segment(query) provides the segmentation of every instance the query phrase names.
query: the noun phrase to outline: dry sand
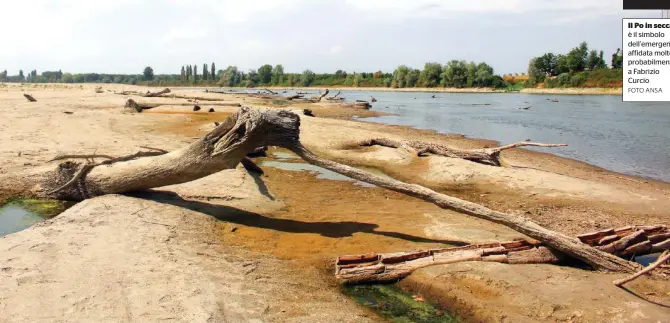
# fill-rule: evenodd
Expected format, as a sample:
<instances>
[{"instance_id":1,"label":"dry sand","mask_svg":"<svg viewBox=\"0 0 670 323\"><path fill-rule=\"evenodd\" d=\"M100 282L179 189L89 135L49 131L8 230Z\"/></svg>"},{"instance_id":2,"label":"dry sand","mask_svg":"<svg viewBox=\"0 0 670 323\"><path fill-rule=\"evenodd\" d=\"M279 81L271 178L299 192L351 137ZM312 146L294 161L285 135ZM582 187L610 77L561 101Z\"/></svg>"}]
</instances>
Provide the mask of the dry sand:
<instances>
[{"instance_id":1,"label":"dry sand","mask_svg":"<svg viewBox=\"0 0 670 323\"><path fill-rule=\"evenodd\" d=\"M0 321L119 321L262 322L360 322L377 318L340 294L332 278L332 260L338 255L373 251L384 252L516 238L519 234L504 227L435 207L431 204L379 188L362 187L346 181L319 180L313 174L265 167L266 176L249 176L243 169L229 170L192 182L130 196L106 196L83 202L50 221L0 239ZM318 118L302 117L301 140L315 152L352 165L373 167L393 177L420 184L503 211L524 213L546 227L570 234L616 225L668 223L670 188L668 184L612 173L586 164L546 154L522 150L503 152L506 167L498 168L440 157L419 158L404 151L378 147L356 148L353 143L375 137L430 140L460 147L480 147L496 143L402 127L341 120L361 112L327 106L309 105ZM184 106L159 107L141 114L123 112L125 97L108 92L96 94L92 85L22 87L0 86L0 155L3 161L0 174L38 166L61 152L124 154L136 151L141 145L172 149L186 145L236 109L215 107L217 113L194 113ZM475 263L456 266L438 266L412 274L403 284L409 289L431 286L420 290L469 321L484 321L662 322L670 311L605 284L621 276L598 274L578 269L543 266L513 266ZM668 286L660 284L653 288L642 283L633 286L639 293L669 303ZM196 93L200 96L209 96L250 105L271 107L273 103L231 95ZM544 274L554 277L543 284L552 284L551 290L536 287ZM468 279L444 279L467 269ZM21 92L32 93L39 102L27 103ZM472 280L488 289L485 293L474 292ZM437 297L446 291L457 296L458 301ZM131 86L104 86L108 90L132 89ZM0 182L0 193L12 191ZM486 294L496 300L483 303ZM156 103L164 99L142 99ZM299 112L303 106L289 106ZM513 297L492 297L510 293Z\"/></svg>"}]
</instances>

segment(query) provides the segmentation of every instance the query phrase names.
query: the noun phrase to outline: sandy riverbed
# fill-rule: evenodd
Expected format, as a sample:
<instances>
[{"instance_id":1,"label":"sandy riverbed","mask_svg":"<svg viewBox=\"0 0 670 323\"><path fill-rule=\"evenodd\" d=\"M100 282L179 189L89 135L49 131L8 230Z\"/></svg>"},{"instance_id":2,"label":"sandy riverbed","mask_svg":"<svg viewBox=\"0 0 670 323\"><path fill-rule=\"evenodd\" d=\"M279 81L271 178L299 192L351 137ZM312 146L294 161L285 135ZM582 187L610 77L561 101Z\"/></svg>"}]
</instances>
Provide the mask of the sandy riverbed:
<instances>
[{"instance_id":1,"label":"sandy riverbed","mask_svg":"<svg viewBox=\"0 0 670 323\"><path fill-rule=\"evenodd\" d=\"M314 174L264 167L265 176L250 176L242 168L226 171L193 182L128 196L107 196L89 200L40 225L0 239L0 317L13 321L156 321L235 322L239 321L314 322L360 322L377 318L340 294L332 278L332 262L337 255L374 251L387 252L475 242L512 239L521 235L504 227L435 207L431 204L379 188L360 186L350 182L318 179ZM670 185L605 171L589 165L543 153L516 150L503 153L506 168L497 168L441 157L418 158L404 151L378 147L358 149L351 144L374 137L430 140L460 147L480 147L496 143L401 127L345 120L362 112L329 106L309 105L318 118L301 117L301 141L315 152L351 165L372 167L394 178L421 184L502 211L523 213L546 227L572 235L605 227L635 224L669 223ZM92 85L0 87L0 157L0 175L42 165L57 154L94 152L119 155L135 152L143 145L175 150L207 132L236 109L215 107L217 113L195 112L184 106L164 106L137 115L122 109L126 97L107 92L96 94ZM670 310L647 302L608 283L621 275L598 274L578 269L535 265L470 264L439 266L419 271L403 282L404 288L428 295L468 321L658 322L670 316ZM649 284L643 278L630 288L667 304L670 300L668 284ZM241 96L197 93L243 104L271 108L272 103ZM22 92L33 94L39 102L29 104L22 96ZM6 183L0 183L0 198L12 192ZM128 86L105 85L106 90L132 89ZM304 105L283 107L300 112ZM139 99L150 103L166 99ZM290 157L282 162L301 162ZM277 160L271 156L257 162Z\"/></svg>"}]
</instances>

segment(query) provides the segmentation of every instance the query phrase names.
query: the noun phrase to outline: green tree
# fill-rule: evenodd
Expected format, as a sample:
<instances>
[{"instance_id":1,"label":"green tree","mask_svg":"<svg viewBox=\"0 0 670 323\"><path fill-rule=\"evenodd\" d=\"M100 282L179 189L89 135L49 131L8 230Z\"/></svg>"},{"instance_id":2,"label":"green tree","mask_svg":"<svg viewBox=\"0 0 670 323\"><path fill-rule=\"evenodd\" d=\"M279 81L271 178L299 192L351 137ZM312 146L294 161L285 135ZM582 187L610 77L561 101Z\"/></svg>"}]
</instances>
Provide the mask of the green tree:
<instances>
[{"instance_id":1,"label":"green tree","mask_svg":"<svg viewBox=\"0 0 670 323\"><path fill-rule=\"evenodd\" d=\"M467 64L466 69L466 81L467 87L473 87L475 83L475 81L477 74L477 65L473 62L471 62Z\"/></svg>"},{"instance_id":2,"label":"green tree","mask_svg":"<svg viewBox=\"0 0 670 323\"><path fill-rule=\"evenodd\" d=\"M215 64L216 63L212 62L211 67L210 78L211 80L215 80L217 75L216 73Z\"/></svg>"},{"instance_id":3,"label":"green tree","mask_svg":"<svg viewBox=\"0 0 670 323\"><path fill-rule=\"evenodd\" d=\"M271 82L272 78L272 69L273 69L271 65L265 64L258 69L258 77L261 84L268 84Z\"/></svg>"},{"instance_id":4,"label":"green tree","mask_svg":"<svg viewBox=\"0 0 670 323\"><path fill-rule=\"evenodd\" d=\"M405 87L410 88L416 87L420 78L420 70L416 69L412 69L407 75L405 86Z\"/></svg>"},{"instance_id":5,"label":"green tree","mask_svg":"<svg viewBox=\"0 0 670 323\"><path fill-rule=\"evenodd\" d=\"M315 73L308 69L308 70L303 71L300 78L300 84L303 86L309 86L314 82L315 74Z\"/></svg>"},{"instance_id":6,"label":"green tree","mask_svg":"<svg viewBox=\"0 0 670 323\"><path fill-rule=\"evenodd\" d=\"M586 61L588 54L588 46L586 42L582 42L578 47L572 49L567 55L567 66L570 72L579 72L583 71L586 67Z\"/></svg>"},{"instance_id":7,"label":"green tree","mask_svg":"<svg viewBox=\"0 0 670 323\"><path fill-rule=\"evenodd\" d=\"M424 69L420 72L420 76L421 86L426 87L433 87L437 86L440 82L441 77L442 73L442 65L434 62L430 62L425 64Z\"/></svg>"},{"instance_id":8,"label":"green tree","mask_svg":"<svg viewBox=\"0 0 670 323\"><path fill-rule=\"evenodd\" d=\"M283 84L284 80L284 71L283 66L280 64L275 66L272 70L272 84L276 85L280 85Z\"/></svg>"},{"instance_id":9,"label":"green tree","mask_svg":"<svg viewBox=\"0 0 670 323\"><path fill-rule=\"evenodd\" d=\"M197 85L197 65L193 65L193 85Z\"/></svg>"},{"instance_id":10,"label":"green tree","mask_svg":"<svg viewBox=\"0 0 670 323\"><path fill-rule=\"evenodd\" d=\"M288 77L288 84L290 87L295 86L295 81L294 74L289 74Z\"/></svg>"},{"instance_id":11,"label":"green tree","mask_svg":"<svg viewBox=\"0 0 670 323\"><path fill-rule=\"evenodd\" d=\"M544 81L546 75L542 71L537 68L537 59L539 58L534 58L529 61L528 69L527 73L528 73L530 83L532 84L536 84Z\"/></svg>"},{"instance_id":12,"label":"green tree","mask_svg":"<svg viewBox=\"0 0 670 323\"><path fill-rule=\"evenodd\" d=\"M260 78L260 76L256 70L252 69L250 69L245 78L247 87L254 87L259 84Z\"/></svg>"},{"instance_id":13,"label":"green tree","mask_svg":"<svg viewBox=\"0 0 670 323\"><path fill-rule=\"evenodd\" d=\"M66 83L72 83L74 82L73 75L69 73L64 73L62 77L61 78L61 82Z\"/></svg>"},{"instance_id":14,"label":"green tree","mask_svg":"<svg viewBox=\"0 0 670 323\"><path fill-rule=\"evenodd\" d=\"M467 85L467 66L465 61L451 60L453 61L448 62L441 74L441 80L440 82L443 86L461 88Z\"/></svg>"},{"instance_id":15,"label":"green tree","mask_svg":"<svg viewBox=\"0 0 670 323\"><path fill-rule=\"evenodd\" d=\"M476 86L484 87L493 86L494 69L489 65L483 62L477 65L477 71L475 81Z\"/></svg>"},{"instance_id":16,"label":"green tree","mask_svg":"<svg viewBox=\"0 0 670 323\"><path fill-rule=\"evenodd\" d=\"M393 73L393 80L395 83L397 87L402 88L407 87L407 81L408 75L410 71L410 68L404 65L401 65L397 67Z\"/></svg>"},{"instance_id":17,"label":"green tree","mask_svg":"<svg viewBox=\"0 0 670 323\"><path fill-rule=\"evenodd\" d=\"M203 81L205 81L209 79L208 72L209 74L209 70L208 67L206 63L204 63L203 66L203 78L202 76Z\"/></svg>"},{"instance_id":18,"label":"green tree","mask_svg":"<svg viewBox=\"0 0 670 323\"><path fill-rule=\"evenodd\" d=\"M19 74L19 81L24 81L25 79L25 77L22 69L21 71L20 69Z\"/></svg>"},{"instance_id":19,"label":"green tree","mask_svg":"<svg viewBox=\"0 0 670 323\"><path fill-rule=\"evenodd\" d=\"M559 75L564 73L568 73L570 71L568 61L568 57L565 55L557 55L556 58L556 67L555 74L552 75Z\"/></svg>"},{"instance_id":20,"label":"green tree","mask_svg":"<svg viewBox=\"0 0 670 323\"><path fill-rule=\"evenodd\" d=\"M536 59L536 69L541 73L552 76L556 75L556 71L557 57L552 53L546 53Z\"/></svg>"},{"instance_id":21,"label":"green tree","mask_svg":"<svg viewBox=\"0 0 670 323\"><path fill-rule=\"evenodd\" d=\"M590 50L586 60L586 67L590 70L592 71L598 69L606 68L606 63L603 57L603 51L599 52L595 50Z\"/></svg>"},{"instance_id":22,"label":"green tree","mask_svg":"<svg viewBox=\"0 0 670 323\"><path fill-rule=\"evenodd\" d=\"M241 76L236 66L228 66L223 72L220 80L220 84L224 86L233 87L238 85L241 81Z\"/></svg>"},{"instance_id":23,"label":"green tree","mask_svg":"<svg viewBox=\"0 0 670 323\"><path fill-rule=\"evenodd\" d=\"M144 80L147 81L153 80L154 76L154 72L153 70L150 66L146 66L143 72Z\"/></svg>"},{"instance_id":24,"label":"green tree","mask_svg":"<svg viewBox=\"0 0 670 323\"><path fill-rule=\"evenodd\" d=\"M622 52L620 48L618 48L616 52L612 56L611 65L613 69L622 69L623 67L623 56Z\"/></svg>"},{"instance_id":25,"label":"green tree","mask_svg":"<svg viewBox=\"0 0 670 323\"><path fill-rule=\"evenodd\" d=\"M185 81L186 74L185 69L185 68L183 65L181 68L180 78L180 82L183 84Z\"/></svg>"}]
</instances>

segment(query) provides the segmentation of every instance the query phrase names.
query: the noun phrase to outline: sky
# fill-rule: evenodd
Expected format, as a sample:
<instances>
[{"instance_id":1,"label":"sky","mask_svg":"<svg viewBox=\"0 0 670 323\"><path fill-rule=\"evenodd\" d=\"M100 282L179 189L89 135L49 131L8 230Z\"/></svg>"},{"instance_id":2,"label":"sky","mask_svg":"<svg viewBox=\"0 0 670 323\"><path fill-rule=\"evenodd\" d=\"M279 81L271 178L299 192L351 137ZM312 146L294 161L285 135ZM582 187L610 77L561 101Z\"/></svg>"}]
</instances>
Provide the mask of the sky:
<instances>
[{"instance_id":1,"label":"sky","mask_svg":"<svg viewBox=\"0 0 670 323\"><path fill-rule=\"evenodd\" d=\"M593 49L604 50L606 61L622 44L622 17L660 17L660 11L622 11L622 0L169 0L0 0L0 35L3 45L0 49L0 69L16 75L19 70L59 70L74 73L140 74L145 66L151 66L157 74L178 74L183 64L216 64L218 70L232 64L245 71L266 64L282 64L286 72L300 72L306 69L319 73L343 70L350 72L392 71L401 64L420 69L426 61L445 63L453 59L488 62L500 74L525 72L530 58L547 52L564 53L586 40Z\"/></svg>"}]
</instances>

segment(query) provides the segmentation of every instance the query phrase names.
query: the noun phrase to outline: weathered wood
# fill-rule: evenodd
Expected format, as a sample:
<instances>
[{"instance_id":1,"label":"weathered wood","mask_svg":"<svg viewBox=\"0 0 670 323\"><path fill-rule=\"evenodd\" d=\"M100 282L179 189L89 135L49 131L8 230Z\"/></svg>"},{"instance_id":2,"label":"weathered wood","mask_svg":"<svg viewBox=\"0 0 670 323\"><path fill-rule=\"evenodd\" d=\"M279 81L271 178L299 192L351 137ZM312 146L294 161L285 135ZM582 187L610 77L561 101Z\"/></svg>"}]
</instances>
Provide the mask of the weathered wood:
<instances>
[{"instance_id":1,"label":"weathered wood","mask_svg":"<svg viewBox=\"0 0 670 323\"><path fill-rule=\"evenodd\" d=\"M299 140L300 119L296 114L283 110L260 110L243 107L210 133L187 147L162 155L112 163L103 167L94 167L83 176L76 180L76 185L52 194L48 192L72 180L80 165L70 162L63 163L54 169L50 167L20 174L21 182L35 195L40 197L70 200L81 200L100 195L123 193L189 182L238 165L247 153L262 145L283 147L292 151L308 162L346 176L424 200L443 208L457 211L506 226L538 241L551 249L581 260L597 269L625 272L635 272L640 266L593 248L571 237L544 228L524 217L491 210L481 205L439 193L422 186L402 182L391 178L383 177L316 156L303 146Z\"/></svg>"},{"instance_id":2,"label":"weathered wood","mask_svg":"<svg viewBox=\"0 0 670 323\"><path fill-rule=\"evenodd\" d=\"M450 147L444 145L413 140L403 141L400 142L384 138L377 138L364 141L358 144L361 146L372 146L376 145L393 148L408 147L416 151L418 156L422 156L428 153L453 158L459 158L479 163L496 166L501 166L500 159L500 153L504 150L525 146L550 147L559 147L568 146L565 144L549 144L529 142L520 142L499 147L476 149L469 150Z\"/></svg>"},{"instance_id":3,"label":"weathered wood","mask_svg":"<svg viewBox=\"0 0 670 323\"><path fill-rule=\"evenodd\" d=\"M171 94L169 95L164 95L160 97L165 98L183 99L198 101L213 101L215 102L226 101L222 98L201 97L199 96L189 96L183 95Z\"/></svg>"},{"instance_id":4,"label":"weathered wood","mask_svg":"<svg viewBox=\"0 0 670 323\"><path fill-rule=\"evenodd\" d=\"M347 284L391 282L404 278L416 270L429 266L458 263L459 262L474 261L498 262L515 264L534 263L556 263L560 260L560 256L544 246L521 251L509 251L498 243L497 247L489 245L471 245L466 248L460 247L445 249L438 251L428 250L406 253L355 255L338 257L336 264L336 277L340 283Z\"/></svg>"},{"instance_id":5,"label":"weathered wood","mask_svg":"<svg viewBox=\"0 0 670 323\"><path fill-rule=\"evenodd\" d=\"M422 186L401 182L394 179L382 177L354 168L321 158L313 154L298 142L293 145L286 147L308 162L346 176L355 179L425 200L442 208L454 210L483 219L504 225L543 243L549 248L566 254L572 257L582 260L596 269L626 272L635 272L640 266L584 244L578 240L542 227L526 218L492 210L481 205L439 193Z\"/></svg>"},{"instance_id":6,"label":"weathered wood","mask_svg":"<svg viewBox=\"0 0 670 323\"><path fill-rule=\"evenodd\" d=\"M269 93L274 95L278 95L278 93L276 92L274 92L266 88L263 89L268 92L269 92Z\"/></svg>"},{"instance_id":7,"label":"weathered wood","mask_svg":"<svg viewBox=\"0 0 670 323\"><path fill-rule=\"evenodd\" d=\"M620 286L637 278L652 271L661 265L664 264L670 260L670 252L666 250L657 260L657 261L640 271L629 277L623 279L617 280L613 282L615 286Z\"/></svg>"},{"instance_id":8,"label":"weathered wood","mask_svg":"<svg viewBox=\"0 0 670 323\"><path fill-rule=\"evenodd\" d=\"M23 94L26 99L28 99L29 102L37 102L37 100L31 95L27 94Z\"/></svg>"},{"instance_id":9,"label":"weathered wood","mask_svg":"<svg viewBox=\"0 0 670 323\"><path fill-rule=\"evenodd\" d=\"M653 243L651 252L659 252L665 250L669 250L670 248L670 239L657 243L654 244Z\"/></svg>"},{"instance_id":10,"label":"weathered wood","mask_svg":"<svg viewBox=\"0 0 670 323\"><path fill-rule=\"evenodd\" d=\"M172 91L168 88L166 88L162 90L157 92L153 92L147 91L148 92L140 96L147 97L156 97L160 96L164 94L170 93Z\"/></svg>"}]
</instances>

